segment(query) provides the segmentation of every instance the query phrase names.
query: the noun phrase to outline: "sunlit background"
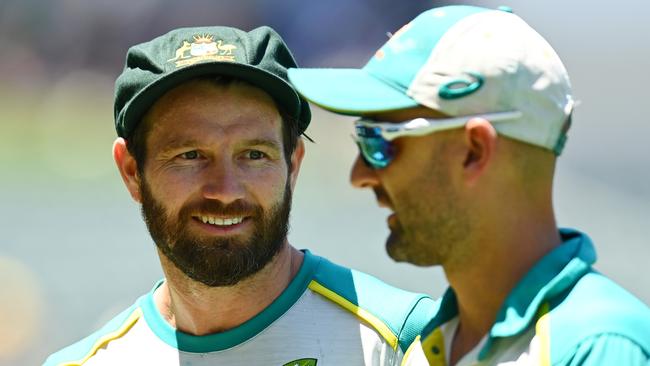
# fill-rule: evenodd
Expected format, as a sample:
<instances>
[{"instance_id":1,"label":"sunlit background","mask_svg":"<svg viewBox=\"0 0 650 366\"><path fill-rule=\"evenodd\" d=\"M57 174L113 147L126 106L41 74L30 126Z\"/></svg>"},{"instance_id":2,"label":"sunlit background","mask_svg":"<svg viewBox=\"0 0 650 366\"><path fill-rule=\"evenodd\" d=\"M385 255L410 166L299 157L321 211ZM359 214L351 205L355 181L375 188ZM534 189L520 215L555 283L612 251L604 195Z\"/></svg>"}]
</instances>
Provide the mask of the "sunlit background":
<instances>
[{"instance_id":1,"label":"sunlit background","mask_svg":"<svg viewBox=\"0 0 650 366\"><path fill-rule=\"evenodd\" d=\"M112 113L113 81L122 68L126 48L180 26L226 24L248 30L267 23L282 33L301 66L361 67L388 35L424 9L452 2L373 0L283 1L61 0L1 0L0 11L0 365L38 365L50 353L89 334L144 293L162 276L153 245L139 215L139 207L129 199L109 154L115 136ZM551 42L567 65L580 106L557 175L555 203L559 224L583 229L595 239L600 258L597 267L645 301L650 303L650 182L650 121L647 116L650 79L650 3L636 0L601 3L587 0L518 1L509 2L477 1L469 3L491 7L508 4ZM441 271L391 263L384 250L386 212L377 208L372 193L350 189L347 181L350 164L355 155L349 120L316 110L308 133L318 143L309 145L295 196L290 242L338 262L376 275L393 284L438 297L446 286Z\"/></svg>"}]
</instances>

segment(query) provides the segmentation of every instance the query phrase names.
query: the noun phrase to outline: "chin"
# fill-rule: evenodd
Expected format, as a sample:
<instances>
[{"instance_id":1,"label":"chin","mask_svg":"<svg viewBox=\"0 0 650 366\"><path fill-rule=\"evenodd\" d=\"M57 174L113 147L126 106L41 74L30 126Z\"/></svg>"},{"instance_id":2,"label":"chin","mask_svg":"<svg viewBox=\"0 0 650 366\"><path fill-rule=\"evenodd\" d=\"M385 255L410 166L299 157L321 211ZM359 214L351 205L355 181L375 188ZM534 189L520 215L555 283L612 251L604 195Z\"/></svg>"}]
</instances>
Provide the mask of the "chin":
<instances>
[{"instance_id":1,"label":"chin","mask_svg":"<svg viewBox=\"0 0 650 366\"><path fill-rule=\"evenodd\" d=\"M391 233L386 243L386 249L387 253L395 262L408 263L421 267L429 267L439 265L439 261L431 257L427 251L420 248L412 243L405 240L401 237L393 233Z\"/></svg>"}]
</instances>

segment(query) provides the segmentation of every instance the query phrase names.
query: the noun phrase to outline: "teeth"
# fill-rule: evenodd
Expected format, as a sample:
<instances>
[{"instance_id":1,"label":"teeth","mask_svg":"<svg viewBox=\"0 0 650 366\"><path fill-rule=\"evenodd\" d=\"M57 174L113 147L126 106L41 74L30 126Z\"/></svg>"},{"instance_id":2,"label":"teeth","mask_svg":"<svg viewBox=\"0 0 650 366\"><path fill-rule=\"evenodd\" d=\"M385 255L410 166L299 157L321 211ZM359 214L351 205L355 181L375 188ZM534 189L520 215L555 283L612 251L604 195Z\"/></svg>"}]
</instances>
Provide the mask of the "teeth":
<instances>
[{"instance_id":1,"label":"teeth","mask_svg":"<svg viewBox=\"0 0 650 366\"><path fill-rule=\"evenodd\" d=\"M220 218L208 216L201 216L200 218L202 222L207 224L207 223L218 226L228 226L241 223L243 221L243 217L224 218Z\"/></svg>"}]
</instances>

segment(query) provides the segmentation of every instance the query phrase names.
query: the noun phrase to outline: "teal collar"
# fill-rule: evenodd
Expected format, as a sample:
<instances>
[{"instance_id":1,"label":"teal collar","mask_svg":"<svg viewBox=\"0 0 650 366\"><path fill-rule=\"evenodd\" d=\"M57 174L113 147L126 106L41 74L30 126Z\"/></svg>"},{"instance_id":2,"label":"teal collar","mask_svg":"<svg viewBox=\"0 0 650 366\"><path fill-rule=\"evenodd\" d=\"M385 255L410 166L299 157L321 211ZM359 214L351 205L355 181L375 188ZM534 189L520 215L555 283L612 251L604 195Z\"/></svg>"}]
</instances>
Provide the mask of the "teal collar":
<instances>
[{"instance_id":1,"label":"teal collar","mask_svg":"<svg viewBox=\"0 0 650 366\"><path fill-rule=\"evenodd\" d=\"M181 351L199 353L204 353L224 350L237 345L255 336L265 329L281 316L297 301L307 288L313 276L313 272L322 258L311 254L308 250L304 250L304 260L298 273L279 297L259 314L237 327L223 332L201 336L197 336L181 332L172 327L163 317L158 310L154 302L153 293L165 280L159 281L151 292L141 298L140 303L147 324L154 333L167 344Z\"/></svg>"},{"instance_id":2,"label":"teal collar","mask_svg":"<svg viewBox=\"0 0 650 366\"><path fill-rule=\"evenodd\" d=\"M587 235L572 229L560 229L562 244L558 246L536 263L520 281L507 297L497 315L495 323L490 330L488 338L479 355L479 360L484 359L489 353L490 348L495 338L515 336L525 331L536 316L542 303L554 298L572 286L584 275L591 270L591 265L596 261L596 255L592 242ZM456 296L452 288L448 288L441 299L435 316L425 330L424 334L428 334L457 315L458 311Z\"/></svg>"}]
</instances>

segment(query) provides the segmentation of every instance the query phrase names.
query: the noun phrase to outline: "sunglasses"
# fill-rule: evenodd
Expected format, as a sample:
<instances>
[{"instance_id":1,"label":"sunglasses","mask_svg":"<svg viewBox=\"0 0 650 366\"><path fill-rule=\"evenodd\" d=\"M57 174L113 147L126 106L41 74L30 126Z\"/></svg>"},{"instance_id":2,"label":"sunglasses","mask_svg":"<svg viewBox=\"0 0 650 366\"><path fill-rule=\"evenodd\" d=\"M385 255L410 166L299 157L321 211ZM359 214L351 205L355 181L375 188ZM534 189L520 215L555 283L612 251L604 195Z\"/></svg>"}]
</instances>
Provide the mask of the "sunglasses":
<instances>
[{"instance_id":1,"label":"sunglasses","mask_svg":"<svg viewBox=\"0 0 650 366\"><path fill-rule=\"evenodd\" d=\"M462 127L470 120L474 118L483 118L492 122L500 122L520 118L522 114L518 111L510 111L506 112L500 112L439 119L418 118L400 123L383 122L362 118L355 122L355 133L353 137L359 148L360 154L367 165L374 169L382 169L388 166L395 157L395 150L390 141L395 139L408 136L423 136L438 131Z\"/></svg>"}]
</instances>

